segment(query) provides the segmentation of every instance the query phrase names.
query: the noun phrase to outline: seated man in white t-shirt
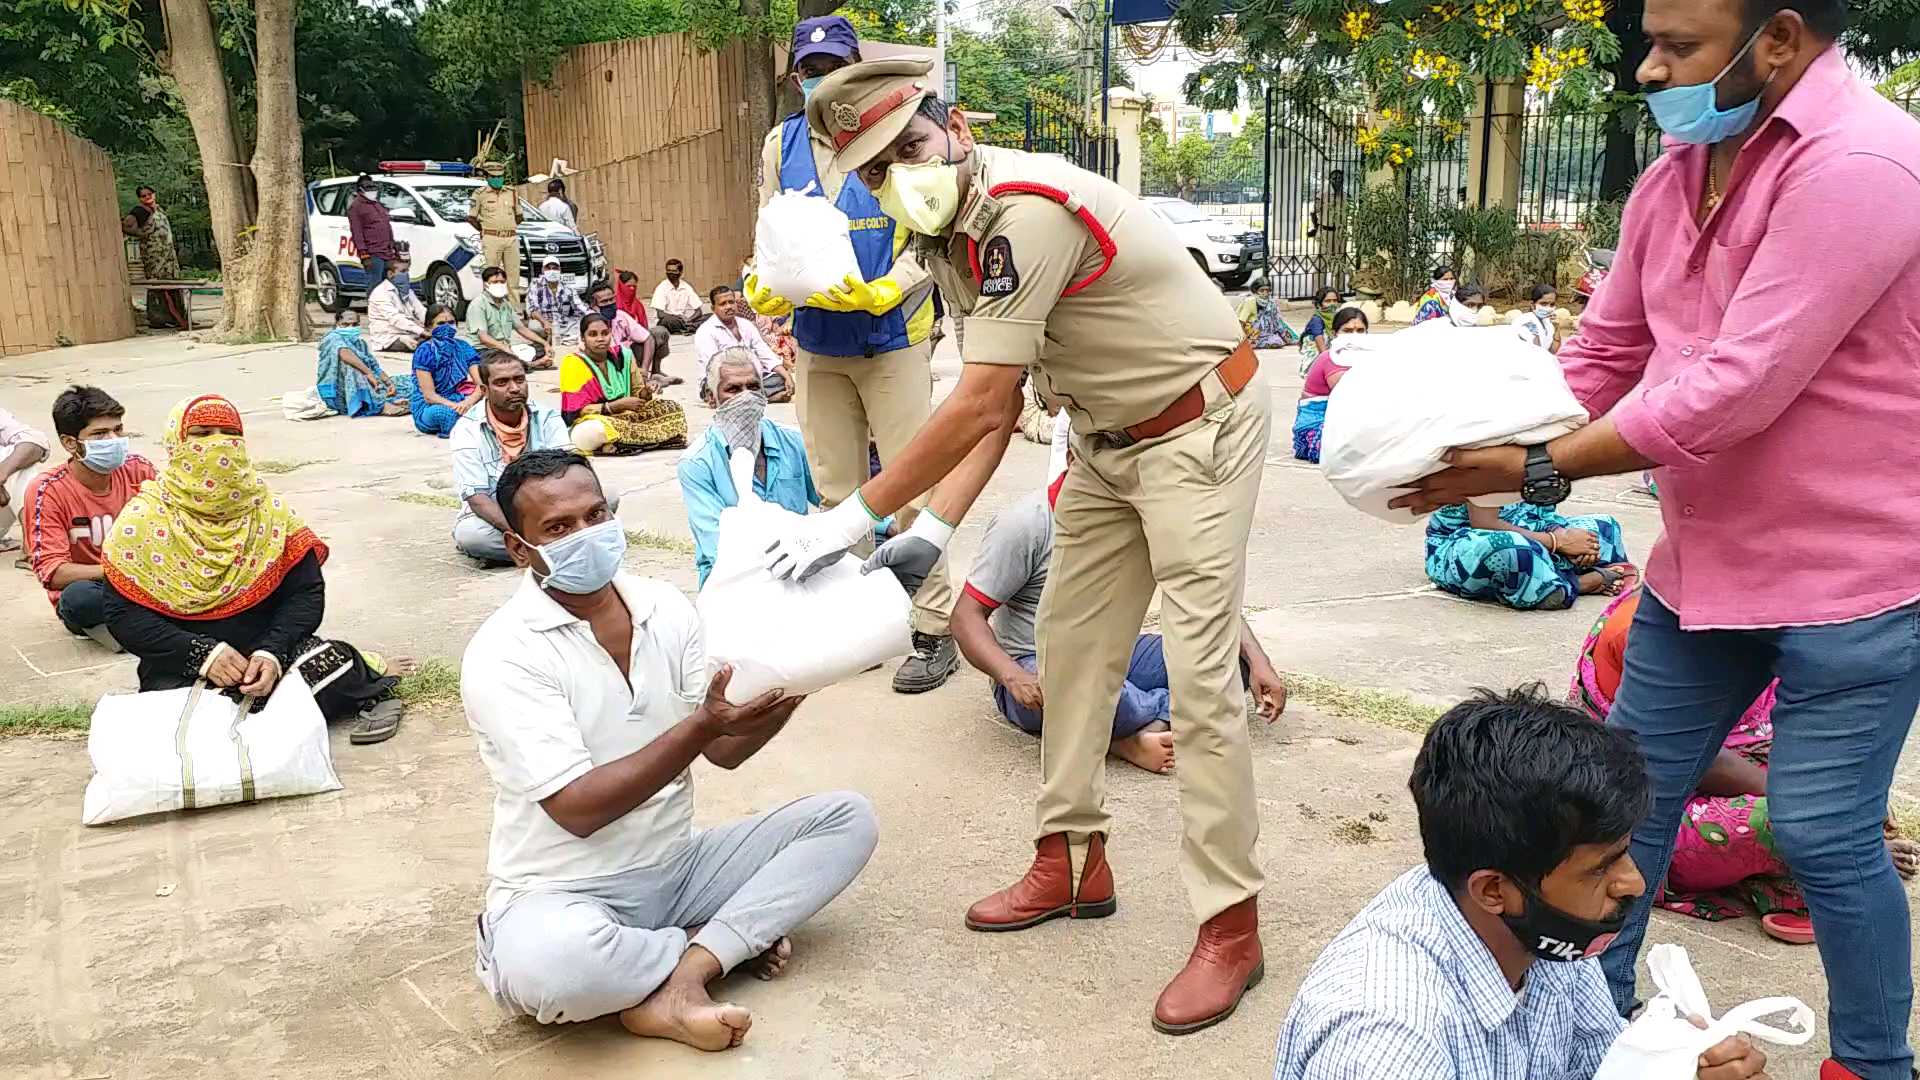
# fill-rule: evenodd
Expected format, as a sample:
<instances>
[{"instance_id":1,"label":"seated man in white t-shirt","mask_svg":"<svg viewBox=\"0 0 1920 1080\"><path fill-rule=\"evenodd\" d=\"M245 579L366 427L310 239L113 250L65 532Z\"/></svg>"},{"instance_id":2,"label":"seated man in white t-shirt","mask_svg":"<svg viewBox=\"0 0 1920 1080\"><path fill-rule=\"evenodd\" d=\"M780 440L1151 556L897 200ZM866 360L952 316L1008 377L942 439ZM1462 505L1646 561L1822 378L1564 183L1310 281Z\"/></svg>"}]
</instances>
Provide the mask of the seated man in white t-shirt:
<instances>
[{"instance_id":1,"label":"seated man in white t-shirt","mask_svg":"<svg viewBox=\"0 0 1920 1080\"><path fill-rule=\"evenodd\" d=\"M869 802L851 791L808 796L746 820L695 830L690 767L697 756L730 770L753 756L784 727L802 700L772 691L738 707L725 701L731 667L708 678L698 618L682 592L665 583L620 573L625 537L587 460L569 450L529 450L505 469L495 489L509 553L528 572L515 594L478 629L463 658L462 697L480 754L496 786L485 912L478 921L476 974L505 1009L547 1023L583 1021L616 1012L628 1031L716 1051L739 1045L752 1023L748 1009L712 1000L706 985L744 963L763 979L780 974L792 952L785 935L819 911L857 877L875 846L878 828Z\"/></svg>"}]
</instances>

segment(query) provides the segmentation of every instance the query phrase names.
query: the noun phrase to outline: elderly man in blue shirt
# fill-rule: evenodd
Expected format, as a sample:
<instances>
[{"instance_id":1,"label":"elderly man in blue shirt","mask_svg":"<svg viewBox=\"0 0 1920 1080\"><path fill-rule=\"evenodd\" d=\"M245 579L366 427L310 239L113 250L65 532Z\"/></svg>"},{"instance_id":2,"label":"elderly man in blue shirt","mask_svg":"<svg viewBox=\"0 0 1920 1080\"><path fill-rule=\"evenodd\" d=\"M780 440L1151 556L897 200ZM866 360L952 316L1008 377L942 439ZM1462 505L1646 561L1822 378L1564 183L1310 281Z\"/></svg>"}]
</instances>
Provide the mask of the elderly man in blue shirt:
<instances>
[{"instance_id":1,"label":"elderly man in blue shirt","mask_svg":"<svg viewBox=\"0 0 1920 1080\"><path fill-rule=\"evenodd\" d=\"M487 565L512 565L503 540L508 526L494 495L495 487L507 465L527 451L571 447L570 437L558 410L529 399L526 362L514 353L492 349L481 352L477 366L485 399L481 406L467 411L449 433L454 485L462 506L452 530L456 550ZM618 497L609 492L609 507L617 509Z\"/></svg>"},{"instance_id":2,"label":"elderly man in blue shirt","mask_svg":"<svg viewBox=\"0 0 1920 1080\"><path fill-rule=\"evenodd\" d=\"M1386 886L1321 953L1299 990L1279 1036L1275 1080L1576 1080L1592 1076L1626 1023L1616 1010L1597 957L1620 931L1632 902L1648 887L1627 851L1632 831L1648 810L1650 788L1644 759L1629 734L1594 723L1535 687L1499 695L1484 690L1442 716L1425 738L1410 779L1427 862ZM1747 1080L1764 1075L1766 1056L1742 1034L1713 1045L1698 1058L1697 1080Z\"/></svg>"},{"instance_id":3,"label":"elderly man in blue shirt","mask_svg":"<svg viewBox=\"0 0 1920 1080\"><path fill-rule=\"evenodd\" d=\"M720 511L737 504L738 497L729 469L730 454L737 447L755 454L754 492L763 500L803 515L823 503L809 467L801 431L765 418L767 399L760 384L759 368L750 349L735 347L716 352L706 377L716 405L713 421L699 441L685 452L678 466L678 476L696 549L696 566L699 583L704 586L717 552ZM875 530L884 536L888 520Z\"/></svg>"}]
</instances>

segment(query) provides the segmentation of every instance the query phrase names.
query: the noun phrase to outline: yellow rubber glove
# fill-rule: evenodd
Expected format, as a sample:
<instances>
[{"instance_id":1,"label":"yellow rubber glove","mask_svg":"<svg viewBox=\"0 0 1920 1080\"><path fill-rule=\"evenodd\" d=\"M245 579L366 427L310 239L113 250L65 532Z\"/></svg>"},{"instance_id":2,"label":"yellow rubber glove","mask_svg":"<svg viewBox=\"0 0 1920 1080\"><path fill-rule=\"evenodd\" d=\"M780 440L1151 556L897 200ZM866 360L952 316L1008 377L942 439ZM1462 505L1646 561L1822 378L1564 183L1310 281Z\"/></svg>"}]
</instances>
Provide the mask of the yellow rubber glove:
<instances>
[{"instance_id":1,"label":"yellow rubber glove","mask_svg":"<svg viewBox=\"0 0 1920 1080\"><path fill-rule=\"evenodd\" d=\"M744 292L750 307L758 314L774 318L780 318L789 315L794 309L794 305L783 297L776 295L771 289L763 287L759 282L757 275L749 274L744 281Z\"/></svg>"},{"instance_id":2,"label":"yellow rubber glove","mask_svg":"<svg viewBox=\"0 0 1920 1080\"><path fill-rule=\"evenodd\" d=\"M826 294L814 293L806 299L807 306L837 312L865 312L876 316L886 314L899 304L902 294L898 283L890 277L881 277L869 282L861 280L857 275L848 275L842 285L830 288Z\"/></svg>"}]
</instances>

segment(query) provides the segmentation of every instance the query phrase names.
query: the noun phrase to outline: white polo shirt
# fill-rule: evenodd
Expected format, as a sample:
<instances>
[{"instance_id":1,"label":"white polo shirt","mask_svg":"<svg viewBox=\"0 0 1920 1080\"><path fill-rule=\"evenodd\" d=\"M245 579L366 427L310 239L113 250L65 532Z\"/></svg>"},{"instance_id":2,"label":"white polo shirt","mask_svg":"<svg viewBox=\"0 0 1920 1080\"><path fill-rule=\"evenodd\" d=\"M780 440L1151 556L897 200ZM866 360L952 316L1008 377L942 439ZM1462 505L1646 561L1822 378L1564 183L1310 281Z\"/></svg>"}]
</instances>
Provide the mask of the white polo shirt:
<instances>
[{"instance_id":1,"label":"white polo shirt","mask_svg":"<svg viewBox=\"0 0 1920 1080\"><path fill-rule=\"evenodd\" d=\"M496 911L520 893L559 883L574 883L661 863L690 839L693 803L690 772L682 773L645 803L583 840L564 830L539 804L593 768L633 753L690 715L705 697L705 653L694 607L678 589L659 581L620 574L613 583L634 619L629 683L597 640L589 624L564 610L535 584L529 571L508 601L482 624L464 651L461 697L483 761L496 786L489 858L488 912Z\"/></svg>"}]
</instances>

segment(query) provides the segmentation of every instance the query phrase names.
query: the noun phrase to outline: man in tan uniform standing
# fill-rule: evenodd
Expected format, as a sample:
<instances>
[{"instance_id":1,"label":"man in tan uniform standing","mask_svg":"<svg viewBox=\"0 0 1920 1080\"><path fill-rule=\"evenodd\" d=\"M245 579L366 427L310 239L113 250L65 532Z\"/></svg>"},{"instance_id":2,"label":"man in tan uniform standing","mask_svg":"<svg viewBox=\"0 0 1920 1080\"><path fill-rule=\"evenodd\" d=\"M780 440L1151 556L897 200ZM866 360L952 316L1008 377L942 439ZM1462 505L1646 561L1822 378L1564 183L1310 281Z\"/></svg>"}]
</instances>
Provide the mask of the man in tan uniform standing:
<instances>
[{"instance_id":1,"label":"man in tan uniform standing","mask_svg":"<svg viewBox=\"0 0 1920 1080\"><path fill-rule=\"evenodd\" d=\"M480 167L488 186L474 190L467 221L481 233L483 266L500 266L506 273L511 302L517 306L521 298L520 246L516 228L521 219L518 194L506 186L504 165L498 162L486 162Z\"/></svg>"},{"instance_id":2,"label":"man in tan uniform standing","mask_svg":"<svg viewBox=\"0 0 1920 1080\"><path fill-rule=\"evenodd\" d=\"M1270 427L1271 395L1227 301L1194 264L1165 224L1129 193L1103 178L1056 160L977 144L965 119L930 93L926 60L899 58L855 65L825 79L809 100L808 120L837 150L837 162L874 189L887 212L916 230L919 253L947 299L968 318L961 381L912 441L843 505L806 520L769 554L773 571L803 576L838 557L876 520L938 482L927 512L868 559L867 568L888 567L911 589L935 559L997 465L1018 412L1021 374L1033 366L1039 390L1072 413L1075 457L1055 506L1055 549L1037 628L1044 709L1037 854L1024 879L971 907L966 925L982 931L1020 930L1057 917L1098 918L1116 910L1102 789L1111 718L1134 641L1156 585L1163 590L1162 620L1184 831L1180 870L1201 927L1191 957L1156 1002L1152 1023L1165 1033L1187 1033L1224 1019L1263 973L1255 899L1264 881L1255 857L1258 822L1237 649L1246 549Z\"/></svg>"},{"instance_id":3,"label":"man in tan uniform standing","mask_svg":"<svg viewBox=\"0 0 1920 1080\"><path fill-rule=\"evenodd\" d=\"M748 302L758 313L778 317L792 312L791 329L798 347L795 405L814 477L829 507L844 501L870 476L868 432L883 462L892 460L926 421L932 409L932 286L909 244L913 234L883 213L868 188L837 163L833 143L812 132L803 111L778 123L766 136L757 176L760 207L781 191L812 191L846 213L864 280L850 279L848 293L828 297L817 294L798 310L750 277L745 283ZM943 559L915 598L913 653L896 670L892 688L901 694L937 690L959 666L959 656L948 626L954 600ZM831 74L859 60L857 34L846 17L831 15L799 21L792 40L793 73L807 98ZM926 501L918 496L901 511L900 523L907 526Z\"/></svg>"}]
</instances>

